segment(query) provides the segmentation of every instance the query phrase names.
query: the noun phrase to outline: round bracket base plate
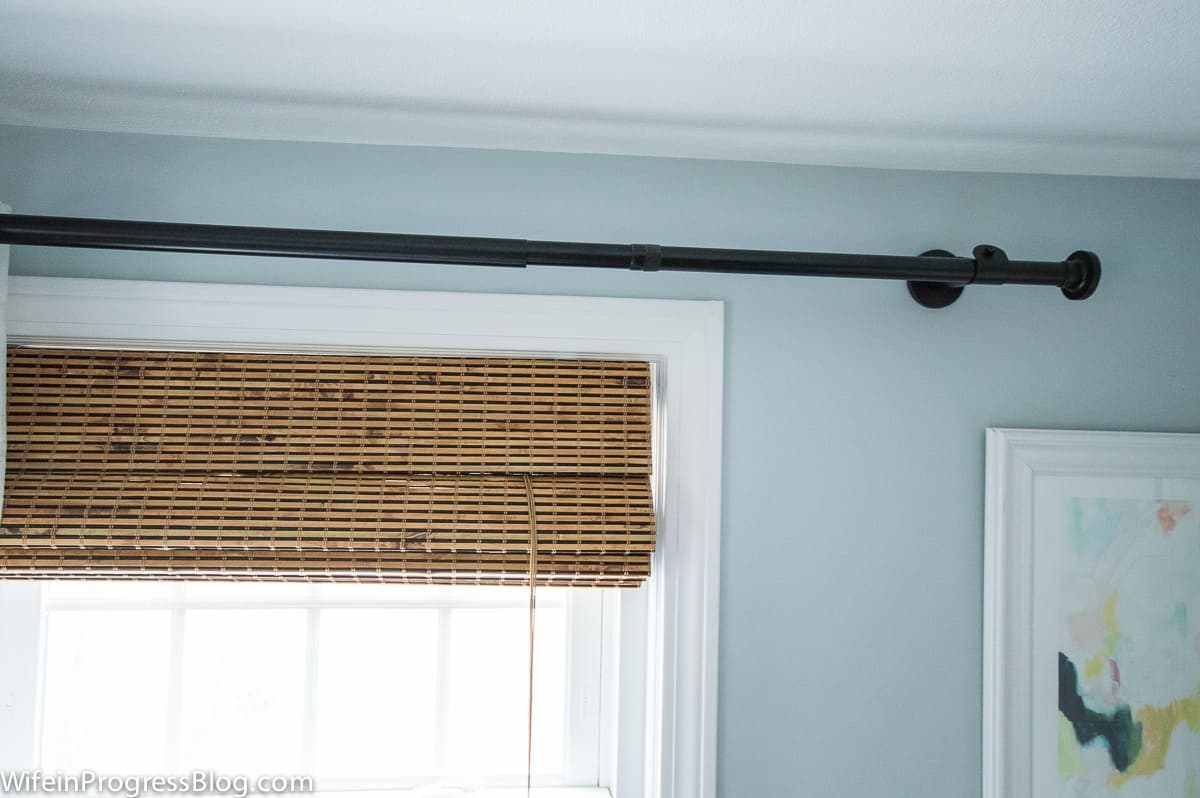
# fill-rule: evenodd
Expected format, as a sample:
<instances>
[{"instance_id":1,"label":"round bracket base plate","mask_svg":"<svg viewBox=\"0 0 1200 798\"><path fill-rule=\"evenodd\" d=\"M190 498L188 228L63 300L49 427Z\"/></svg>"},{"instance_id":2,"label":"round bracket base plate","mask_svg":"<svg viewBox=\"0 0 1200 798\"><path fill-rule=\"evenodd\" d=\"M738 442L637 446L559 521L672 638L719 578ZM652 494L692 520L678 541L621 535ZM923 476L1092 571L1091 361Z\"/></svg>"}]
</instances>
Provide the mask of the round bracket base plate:
<instances>
[{"instance_id":1,"label":"round bracket base plate","mask_svg":"<svg viewBox=\"0 0 1200 798\"><path fill-rule=\"evenodd\" d=\"M958 299L962 293L965 286L947 283L909 280L907 285L910 296L919 304L926 308L937 309L947 307ZM955 257L951 252L939 249L923 252L921 257Z\"/></svg>"}]
</instances>

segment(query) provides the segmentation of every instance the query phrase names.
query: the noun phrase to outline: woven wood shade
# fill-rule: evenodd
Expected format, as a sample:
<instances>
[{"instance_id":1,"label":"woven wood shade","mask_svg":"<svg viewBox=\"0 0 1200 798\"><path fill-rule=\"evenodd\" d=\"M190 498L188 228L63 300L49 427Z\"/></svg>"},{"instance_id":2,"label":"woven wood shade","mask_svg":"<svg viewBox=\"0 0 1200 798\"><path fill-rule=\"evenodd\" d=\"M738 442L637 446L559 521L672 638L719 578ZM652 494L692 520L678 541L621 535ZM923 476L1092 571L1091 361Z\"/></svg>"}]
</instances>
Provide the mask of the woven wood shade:
<instances>
[{"instance_id":1,"label":"woven wood shade","mask_svg":"<svg viewBox=\"0 0 1200 798\"><path fill-rule=\"evenodd\" d=\"M649 365L641 362L507 358L447 358L88 350L8 347L8 453L0 547L0 577L513 583L528 584L531 524L525 475L529 475L536 515L538 584L635 586L648 576L655 532L651 492L651 405Z\"/></svg>"}]
</instances>

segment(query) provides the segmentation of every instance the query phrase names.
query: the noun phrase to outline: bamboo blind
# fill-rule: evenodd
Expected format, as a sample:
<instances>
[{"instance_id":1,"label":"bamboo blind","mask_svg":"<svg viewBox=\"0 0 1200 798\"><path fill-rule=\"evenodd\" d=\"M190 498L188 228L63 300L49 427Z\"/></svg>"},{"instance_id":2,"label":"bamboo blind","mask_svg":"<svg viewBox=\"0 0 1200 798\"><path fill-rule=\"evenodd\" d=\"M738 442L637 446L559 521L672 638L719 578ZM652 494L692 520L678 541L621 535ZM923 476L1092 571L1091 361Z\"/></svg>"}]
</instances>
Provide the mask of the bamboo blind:
<instances>
[{"instance_id":1,"label":"bamboo blind","mask_svg":"<svg viewBox=\"0 0 1200 798\"><path fill-rule=\"evenodd\" d=\"M8 347L8 452L0 546L0 577L528 583L532 528L536 528L537 583L558 585L637 585L648 576L656 532L651 497L651 402L649 365L643 362L509 358L451 358L96 350Z\"/></svg>"}]
</instances>

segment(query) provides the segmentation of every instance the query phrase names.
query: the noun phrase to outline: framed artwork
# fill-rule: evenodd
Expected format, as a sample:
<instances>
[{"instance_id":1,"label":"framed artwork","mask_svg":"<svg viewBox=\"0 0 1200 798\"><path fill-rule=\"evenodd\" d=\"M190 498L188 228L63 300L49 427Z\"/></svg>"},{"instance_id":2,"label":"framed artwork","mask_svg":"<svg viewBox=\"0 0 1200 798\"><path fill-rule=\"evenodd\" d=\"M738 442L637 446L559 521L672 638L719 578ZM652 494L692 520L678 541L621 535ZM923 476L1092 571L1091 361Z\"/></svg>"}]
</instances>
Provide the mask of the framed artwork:
<instances>
[{"instance_id":1,"label":"framed artwork","mask_svg":"<svg viewBox=\"0 0 1200 798\"><path fill-rule=\"evenodd\" d=\"M1200 798L1200 435L989 429L987 435L984 615L983 798L1168 798Z\"/></svg>"}]
</instances>

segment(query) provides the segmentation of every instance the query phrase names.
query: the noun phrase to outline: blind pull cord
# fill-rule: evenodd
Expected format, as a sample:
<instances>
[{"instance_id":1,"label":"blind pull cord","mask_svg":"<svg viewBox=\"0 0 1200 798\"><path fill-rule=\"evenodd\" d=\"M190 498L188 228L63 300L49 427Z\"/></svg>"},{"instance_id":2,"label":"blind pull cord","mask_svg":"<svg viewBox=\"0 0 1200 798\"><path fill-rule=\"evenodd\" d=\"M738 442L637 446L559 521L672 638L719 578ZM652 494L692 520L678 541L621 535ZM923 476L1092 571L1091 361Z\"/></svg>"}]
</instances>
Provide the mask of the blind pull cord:
<instances>
[{"instance_id":1,"label":"blind pull cord","mask_svg":"<svg viewBox=\"0 0 1200 798\"><path fill-rule=\"evenodd\" d=\"M527 725L526 780L526 794L527 798L531 795L532 776L534 678L535 614L536 607L537 537L536 511L531 477L526 473L523 477L527 498L530 543L529 562L529 603Z\"/></svg>"}]
</instances>

